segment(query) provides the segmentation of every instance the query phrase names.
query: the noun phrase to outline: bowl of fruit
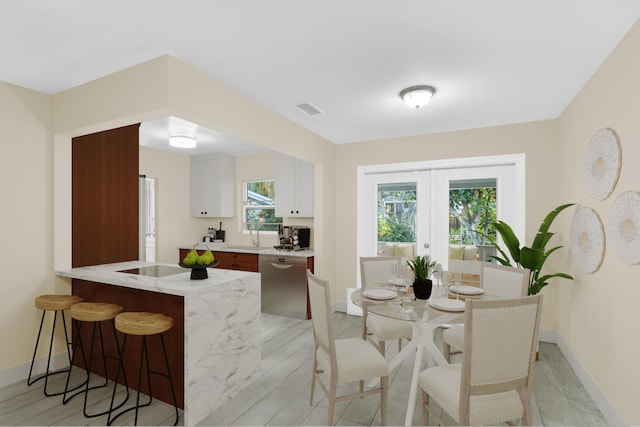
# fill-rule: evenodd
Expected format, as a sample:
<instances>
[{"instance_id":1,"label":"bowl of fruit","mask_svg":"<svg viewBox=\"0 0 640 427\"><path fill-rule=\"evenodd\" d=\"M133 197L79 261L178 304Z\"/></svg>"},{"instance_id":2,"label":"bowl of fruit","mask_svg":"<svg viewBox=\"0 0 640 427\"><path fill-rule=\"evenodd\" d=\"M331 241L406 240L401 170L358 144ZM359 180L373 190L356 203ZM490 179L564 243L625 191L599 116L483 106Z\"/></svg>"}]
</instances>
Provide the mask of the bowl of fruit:
<instances>
[{"instance_id":1,"label":"bowl of fruit","mask_svg":"<svg viewBox=\"0 0 640 427\"><path fill-rule=\"evenodd\" d=\"M213 253L208 249L203 253L200 256L194 247L184 258L179 264L182 267L191 269L191 273L190 280L202 280L208 278L207 268L214 267L219 263L215 259Z\"/></svg>"}]
</instances>

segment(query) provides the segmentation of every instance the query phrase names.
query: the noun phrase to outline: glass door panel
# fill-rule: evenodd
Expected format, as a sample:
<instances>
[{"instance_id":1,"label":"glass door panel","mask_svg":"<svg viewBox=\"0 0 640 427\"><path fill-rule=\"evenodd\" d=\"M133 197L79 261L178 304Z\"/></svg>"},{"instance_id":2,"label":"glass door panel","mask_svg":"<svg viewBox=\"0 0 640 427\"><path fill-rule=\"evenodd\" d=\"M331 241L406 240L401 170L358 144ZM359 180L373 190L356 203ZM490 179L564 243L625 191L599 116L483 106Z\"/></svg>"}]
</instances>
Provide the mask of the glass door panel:
<instances>
[{"instance_id":1,"label":"glass door panel","mask_svg":"<svg viewBox=\"0 0 640 427\"><path fill-rule=\"evenodd\" d=\"M510 165L478 168L466 168L435 171L433 176L434 184L434 253L437 260L449 260L449 245L473 245L478 247L478 259L482 261L490 261L495 249L482 234L496 237L495 229L489 224L499 219L511 224L516 223L515 202L517 200L514 182L514 168Z\"/></svg>"},{"instance_id":2,"label":"glass door panel","mask_svg":"<svg viewBox=\"0 0 640 427\"><path fill-rule=\"evenodd\" d=\"M429 171L373 174L367 176L367 187L368 201L361 206L365 211L363 229L366 250L362 256L384 255L413 256L418 254L423 255L430 244L430 235L429 228L430 224Z\"/></svg>"},{"instance_id":3,"label":"glass door panel","mask_svg":"<svg viewBox=\"0 0 640 427\"><path fill-rule=\"evenodd\" d=\"M378 184L377 207L378 214L377 229L377 245L379 251L385 242L416 242L416 201L417 199L416 182L403 182L401 183L384 183Z\"/></svg>"}]
</instances>

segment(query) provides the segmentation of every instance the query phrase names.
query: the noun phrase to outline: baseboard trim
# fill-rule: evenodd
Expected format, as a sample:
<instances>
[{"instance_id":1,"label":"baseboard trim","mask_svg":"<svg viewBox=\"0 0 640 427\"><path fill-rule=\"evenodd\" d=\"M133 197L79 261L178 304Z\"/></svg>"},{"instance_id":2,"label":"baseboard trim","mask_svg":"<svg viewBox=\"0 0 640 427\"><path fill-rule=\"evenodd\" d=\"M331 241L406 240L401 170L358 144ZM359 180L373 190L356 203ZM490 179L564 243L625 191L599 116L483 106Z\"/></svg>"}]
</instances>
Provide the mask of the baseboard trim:
<instances>
[{"instance_id":1,"label":"baseboard trim","mask_svg":"<svg viewBox=\"0 0 640 427\"><path fill-rule=\"evenodd\" d=\"M29 361L22 364L0 371L0 388L22 381L26 381L29 373L30 361ZM51 363L51 371L62 369L68 367L69 363L67 353L62 353L53 357ZM47 356L36 359L32 376L37 376L45 372L47 360Z\"/></svg>"},{"instance_id":2,"label":"baseboard trim","mask_svg":"<svg viewBox=\"0 0 640 427\"><path fill-rule=\"evenodd\" d=\"M539 333L539 339L544 342L555 343L559 348L582 383L585 389L600 411L607 420L608 425L613 426L622 426L626 425L620 417L614 408L600 390L589 374L576 357L562 337L555 331L541 329Z\"/></svg>"}]
</instances>

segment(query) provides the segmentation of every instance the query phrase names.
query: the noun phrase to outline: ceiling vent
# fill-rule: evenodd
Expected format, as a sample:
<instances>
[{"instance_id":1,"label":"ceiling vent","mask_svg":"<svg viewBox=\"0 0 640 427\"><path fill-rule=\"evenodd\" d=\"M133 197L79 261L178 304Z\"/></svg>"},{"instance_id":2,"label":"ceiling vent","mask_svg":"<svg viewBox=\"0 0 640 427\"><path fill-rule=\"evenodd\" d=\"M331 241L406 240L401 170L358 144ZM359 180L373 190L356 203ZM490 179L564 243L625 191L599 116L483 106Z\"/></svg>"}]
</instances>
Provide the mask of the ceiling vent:
<instances>
[{"instance_id":1,"label":"ceiling vent","mask_svg":"<svg viewBox=\"0 0 640 427\"><path fill-rule=\"evenodd\" d=\"M323 111L314 105L309 102L305 102L307 103L297 104L296 107L303 112L308 115L311 116L324 113L324 111Z\"/></svg>"}]
</instances>

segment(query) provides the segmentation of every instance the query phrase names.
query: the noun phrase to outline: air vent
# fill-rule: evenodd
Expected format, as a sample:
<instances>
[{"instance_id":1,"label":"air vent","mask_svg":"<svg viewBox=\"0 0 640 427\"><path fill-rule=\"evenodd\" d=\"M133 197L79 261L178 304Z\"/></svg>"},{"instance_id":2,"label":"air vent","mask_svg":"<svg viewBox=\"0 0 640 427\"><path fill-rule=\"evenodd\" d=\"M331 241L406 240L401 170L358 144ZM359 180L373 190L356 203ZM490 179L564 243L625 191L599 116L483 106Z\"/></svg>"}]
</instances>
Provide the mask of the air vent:
<instances>
[{"instance_id":1,"label":"air vent","mask_svg":"<svg viewBox=\"0 0 640 427\"><path fill-rule=\"evenodd\" d=\"M307 103L297 104L296 106L297 108L305 113L310 116L324 113L324 111L323 111L314 105L309 102L305 102Z\"/></svg>"}]
</instances>

